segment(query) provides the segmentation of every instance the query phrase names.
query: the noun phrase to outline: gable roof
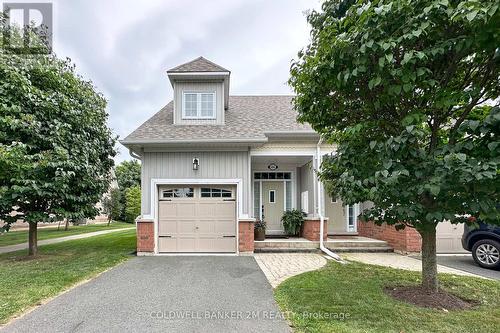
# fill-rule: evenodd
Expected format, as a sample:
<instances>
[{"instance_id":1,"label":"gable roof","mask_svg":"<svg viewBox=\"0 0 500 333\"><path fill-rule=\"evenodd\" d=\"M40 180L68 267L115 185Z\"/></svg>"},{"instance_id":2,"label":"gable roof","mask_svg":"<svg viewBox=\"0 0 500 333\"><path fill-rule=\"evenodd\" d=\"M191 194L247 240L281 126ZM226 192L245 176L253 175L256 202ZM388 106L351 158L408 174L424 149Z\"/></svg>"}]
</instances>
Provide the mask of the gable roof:
<instances>
[{"instance_id":1,"label":"gable roof","mask_svg":"<svg viewBox=\"0 0 500 333\"><path fill-rule=\"evenodd\" d=\"M167 71L167 73L171 73L194 72L230 72L230 71L204 58L200 56L200 57L186 63L177 66Z\"/></svg>"},{"instance_id":2,"label":"gable roof","mask_svg":"<svg viewBox=\"0 0 500 333\"><path fill-rule=\"evenodd\" d=\"M168 104L123 140L121 144L174 143L205 142L209 141L226 142L249 142L260 141L265 142L270 134L316 135L310 125L296 122L297 114L292 105L292 96L229 96L229 108L225 112L225 125L173 125L173 101Z\"/></svg>"}]
</instances>

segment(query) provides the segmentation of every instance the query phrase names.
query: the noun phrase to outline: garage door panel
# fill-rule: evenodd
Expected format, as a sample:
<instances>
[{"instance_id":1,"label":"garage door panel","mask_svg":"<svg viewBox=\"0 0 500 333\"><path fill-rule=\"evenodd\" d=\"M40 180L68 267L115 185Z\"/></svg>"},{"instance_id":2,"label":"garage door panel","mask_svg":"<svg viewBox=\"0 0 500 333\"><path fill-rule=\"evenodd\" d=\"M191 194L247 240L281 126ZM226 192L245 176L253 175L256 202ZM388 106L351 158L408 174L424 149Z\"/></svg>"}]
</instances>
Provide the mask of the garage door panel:
<instances>
[{"instance_id":1,"label":"garage door panel","mask_svg":"<svg viewBox=\"0 0 500 333\"><path fill-rule=\"evenodd\" d=\"M199 243L199 252L207 252L228 253L236 251L235 244L235 238L202 238L200 237L198 241Z\"/></svg>"},{"instance_id":2,"label":"garage door panel","mask_svg":"<svg viewBox=\"0 0 500 333\"><path fill-rule=\"evenodd\" d=\"M197 215L200 216L214 216L214 203L206 202L200 202L202 203L198 203L197 211Z\"/></svg>"},{"instance_id":3,"label":"garage door panel","mask_svg":"<svg viewBox=\"0 0 500 333\"><path fill-rule=\"evenodd\" d=\"M453 224L449 222L442 222L437 225L436 232L436 251L439 253L463 253L467 252L463 249L461 242L461 238L463 233L464 228L463 224Z\"/></svg>"},{"instance_id":4,"label":"garage door panel","mask_svg":"<svg viewBox=\"0 0 500 333\"><path fill-rule=\"evenodd\" d=\"M219 220L219 223L216 224L216 228L215 232L218 233L222 233L225 235L235 235L236 232L234 222L233 220Z\"/></svg>"},{"instance_id":5,"label":"garage door panel","mask_svg":"<svg viewBox=\"0 0 500 333\"><path fill-rule=\"evenodd\" d=\"M177 221L172 221L166 220L162 219L164 220L159 220L159 235L162 236L168 236L172 234L178 233Z\"/></svg>"},{"instance_id":6,"label":"garage door panel","mask_svg":"<svg viewBox=\"0 0 500 333\"><path fill-rule=\"evenodd\" d=\"M158 245L162 252L177 252L177 240L175 239L170 238L166 237L159 237L158 240Z\"/></svg>"},{"instance_id":7,"label":"garage door panel","mask_svg":"<svg viewBox=\"0 0 500 333\"><path fill-rule=\"evenodd\" d=\"M164 218L169 218L177 216L177 205L170 204L172 203L168 201L160 201L159 206L159 211L158 216L160 220Z\"/></svg>"},{"instance_id":8,"label":"garage door panel","mask_svg":"<svg viewBox=\"0 0 500 333\"><path fill-rule=\"evenodd\" d=\"M209 220L199 220L197 232L201 234L204 233L212 234L216 232L216 229L217 221Z\"/></svg>"},{"instance_id":9,"label":"garage door panel","mask_svg":"<svg viewBox=\"0 0 500 333\"><path fill-rule=\"evenodd\" d=\"M215 215L220 218L233 218L234 214L235 204L234 202L222 202L214 206L215 210Z\"/></svg>"},{"instance_id":10,"label":"garage door panel","mask_svg":"<svg viewBox=\"0 0 500 333\"><path fill-rule=\"evenodd\" d=\"M196 203L186 202L180 202L178 203L174 203L177 205L176 210L177 210L176 215L176 217L181 218L186 218L195 217L197 216L196 209L197 207Z\"/></svg>"}]
</instances>

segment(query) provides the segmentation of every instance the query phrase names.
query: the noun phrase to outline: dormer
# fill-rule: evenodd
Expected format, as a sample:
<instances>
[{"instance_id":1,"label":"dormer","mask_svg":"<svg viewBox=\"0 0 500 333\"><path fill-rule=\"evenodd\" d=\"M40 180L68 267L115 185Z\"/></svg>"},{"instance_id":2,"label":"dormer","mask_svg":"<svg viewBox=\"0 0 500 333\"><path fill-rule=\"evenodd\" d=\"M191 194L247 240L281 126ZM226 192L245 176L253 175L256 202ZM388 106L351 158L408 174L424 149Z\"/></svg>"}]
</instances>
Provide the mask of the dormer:
<instances>
[{"instance_id":1,"label":"dormer","mask_svg":"<svg viewBox=\"0 0 500 333\"><path fill-rule=\"evenodd\" d=\"M174 94L174 113L173 122L177 125L189 125L224 124L225 112L228 108L230 71L202 57L196 59L173 68L167 71L168 76L173 88Z\"/></svg>"}]
</instances>

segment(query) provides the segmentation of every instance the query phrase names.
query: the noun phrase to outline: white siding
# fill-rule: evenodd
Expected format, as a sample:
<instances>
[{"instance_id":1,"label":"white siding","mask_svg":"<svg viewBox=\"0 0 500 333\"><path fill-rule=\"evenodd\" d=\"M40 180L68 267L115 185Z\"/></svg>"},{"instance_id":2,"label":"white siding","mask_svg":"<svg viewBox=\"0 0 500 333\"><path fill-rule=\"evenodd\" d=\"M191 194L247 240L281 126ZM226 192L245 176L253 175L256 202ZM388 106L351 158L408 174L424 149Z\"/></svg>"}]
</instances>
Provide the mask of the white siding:
<instances>
[{"instance_id":1,"label":"white siding","mask_svg":"<svg viewBox=\"0 0 500 333\"><path fill-rule=\"evenodd\" d=\"M248 207L250 188L249 170L248 155L248 151L227 151L223 152L146 152L143 157L142 164L142 215L146 215L150 214L150 209L151 179L242 179L242 194L243 192L242 204L243 214L248 214ZM195 157L199 158L200 162L199 170L195 171L192 168L192 161Z\"/></svg>"},{"instance_id":2,"label":"white siding","mask_svg":"<svg viewBox=\"0 0 500 333\"><path fill-rule=\"evenodd\" d=\"M224 104L223 81L218 82L176 82L174 85L174 124L192 125L211 124L224 124ZM216 92L216 119L182 119L182 98L183 92Z\"/></svg>"}]
</instances>

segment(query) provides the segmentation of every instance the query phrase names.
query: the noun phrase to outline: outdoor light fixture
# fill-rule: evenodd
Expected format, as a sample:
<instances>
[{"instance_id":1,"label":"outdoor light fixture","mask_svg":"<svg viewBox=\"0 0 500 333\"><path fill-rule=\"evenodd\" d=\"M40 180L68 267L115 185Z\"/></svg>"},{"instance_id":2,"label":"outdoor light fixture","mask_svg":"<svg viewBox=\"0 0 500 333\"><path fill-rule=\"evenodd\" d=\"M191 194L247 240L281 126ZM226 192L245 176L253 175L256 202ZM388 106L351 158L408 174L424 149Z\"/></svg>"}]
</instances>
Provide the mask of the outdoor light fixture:
<instances>
[{"instance_id":1,"label":"outdoor light fixture","mask_svg":"<svg viewBox=\"0 0 500 333\"><path fill-rule=\"evenodd\" d=\"M193 161L193 170L198 170L199 168L199 164L200 166L199 160L198 158L194 158Z\"/></svg>"}]
</instances>

